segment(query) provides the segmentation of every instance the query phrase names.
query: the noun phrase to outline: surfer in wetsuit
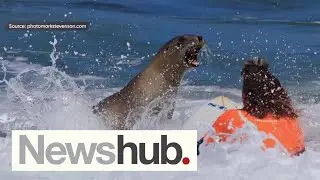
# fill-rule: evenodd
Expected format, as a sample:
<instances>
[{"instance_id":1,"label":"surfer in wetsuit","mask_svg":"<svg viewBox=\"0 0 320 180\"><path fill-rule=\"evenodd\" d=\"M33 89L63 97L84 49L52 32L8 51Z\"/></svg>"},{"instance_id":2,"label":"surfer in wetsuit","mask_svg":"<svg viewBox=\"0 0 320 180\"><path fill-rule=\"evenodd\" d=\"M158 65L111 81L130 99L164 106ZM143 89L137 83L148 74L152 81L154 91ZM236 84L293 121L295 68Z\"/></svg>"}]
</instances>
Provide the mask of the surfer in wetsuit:
<instances>
[{"instance_id":1,"label":"surfer in wetsuit","mask_svg":"<svg viewBox=\"0 0 320 180\"><path fill-rule=\"evenodd\" d=\"M298 121L299 116L292 104L291 100L286 91L281 85L280 81L272 74L268 71L268 64L265 59L258 58L251 60L247 60L241 73L243 80L242 96L243 104L243 109L233 109L227 110L213 122L212 127L198 142L198 156L199 154L199 146L204 143L206 145L217 142L225 142L231 139L227 139L240 128L243 127L244 123L249 122L255 126L257 130L273 136L273 138L264 138L262 145L264 150L275 147L276 143L280 143L280 146L283 147L283 151L291 156L300 154L305 151L304 140L304 136ZM241 137L241 141L246 139Z\"/></svg>"}]
</instances>

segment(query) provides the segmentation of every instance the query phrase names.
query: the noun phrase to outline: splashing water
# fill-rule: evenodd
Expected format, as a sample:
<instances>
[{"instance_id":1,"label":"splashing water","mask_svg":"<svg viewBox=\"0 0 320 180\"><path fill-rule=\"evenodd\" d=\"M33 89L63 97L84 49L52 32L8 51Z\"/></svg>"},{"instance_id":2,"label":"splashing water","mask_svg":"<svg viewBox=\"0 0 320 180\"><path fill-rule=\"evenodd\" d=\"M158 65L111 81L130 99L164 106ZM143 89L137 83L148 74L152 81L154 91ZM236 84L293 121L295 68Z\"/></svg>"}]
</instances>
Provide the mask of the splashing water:
<instances>
[{"instance_id":1,"label":"splashing water","mask_svg":"<svg viewBox=\"0 0 320 180\"><path fill-rule=\"evenodd\" d=\"M0 80L0 83L4 83L8 84L8 81L6 79L6 74L7 76L6 72L7 70L5 66L4 67L4 63L2 60L2 65L1 69L4 71L4 75L3 80Z\"/></svg>"},{"instance_id":2,"label":"splashing water","mask_svg":"<svg viewBox=\"0 0 320 180\"><path fill-rule=\"evenodd\" d=\"M201 57L205 58L206 61L210 60L210 57L214 56L212 55L214 54L208 46L206 43L201 49L200 53Z\"/></svg>"},{"instance_id":3,"label":"splashing water","mask_svg":"<svg viewBox=\"0 0 320 180\"><path fill-rule=\"evenodd\" d=\"M53 68L54 67L56 66L56 60L59 58L58 55L55 55L56 51L56 45L58 42L55 35L54 36L54 41L52 42L50 41L49 43L53 46L53 50L51 54L50 55L51 60Z\"/></svg>"},{"instance_id":4,"label":"splashing water","mask_svg":"<svg viewBox=\"0 0 320 180\"><path fill-rule=\"evenodd\" d=\"M80 89L73 79L64 73L59 71L55 67L58 56L55 57L57 41L54 36L54 41L49 43L53 46L53 51L50 56L52 61L52 67L44 67L39 70L31 69L27 69L8 81L6 79L6 68L2 63L2 68L5 72L3 82L7 83L7 99L1 103L3 114L2 116L12 120L7 123L1 123L2 131L8 132L9 135L11 129L93 129L101 129L101 125L97 118L91 113L90 104L93 104L81 87Z\"/></svg>"}]
</instances>

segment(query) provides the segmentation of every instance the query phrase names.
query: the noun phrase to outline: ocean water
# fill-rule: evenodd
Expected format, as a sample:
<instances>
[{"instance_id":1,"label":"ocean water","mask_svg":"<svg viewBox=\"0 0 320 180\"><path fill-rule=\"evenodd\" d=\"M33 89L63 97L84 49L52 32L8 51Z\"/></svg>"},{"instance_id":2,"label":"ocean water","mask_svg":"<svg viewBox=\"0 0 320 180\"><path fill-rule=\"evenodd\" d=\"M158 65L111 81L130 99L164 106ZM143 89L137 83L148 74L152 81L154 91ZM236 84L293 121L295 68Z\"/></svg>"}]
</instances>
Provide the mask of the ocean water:
<instances>
[{"instance_id":1,"label":"ocean water","mask_svg":"<svg viewBox=\"0 0 320 180\"><path fill-rule=\"evenodd\" d=\"M9 134L8 138L0 138L0 179L8 180L15 179L33 180L78 179L88 180L99 179L178 179L217 179L221 180L236 179L320 179L320 33L320 2L316 0L202 0L195 1L185 0L151 0L147 1L111 0L82 1L78 0L65 1L61 0L5 0L0 2L0 45L0 59L1 63L0 80L0 130ZM302 156L292 159L273 152L262 153L257 146L257 139L253 139L243 146L218 145L203 149L198 161L198 172L64 172L11 172L11 148L10 129L104 129L98 117L92 114L91 107L100 100L122 88L125 84L146 66L152 57L163 44L173 37L181 34L201 34L207 42L207 47L200 57L201 66L187 72L177 98L177 107L170 128L182 129L185 122L196 120L189 117L209 100L220 95L224 95L239 103L241 99L241 86L240 71L245 59L252 56L262 56L268 58L273 73L277 75L288 90L297 107L301 110L301 120L305 134L307 150ZM48 22L53 21L90 21L90 28L85 31L9 31L5 28L6 24L16 21ZM200 133L204 127L195 127Z\"/></svg>"}]
</instances>

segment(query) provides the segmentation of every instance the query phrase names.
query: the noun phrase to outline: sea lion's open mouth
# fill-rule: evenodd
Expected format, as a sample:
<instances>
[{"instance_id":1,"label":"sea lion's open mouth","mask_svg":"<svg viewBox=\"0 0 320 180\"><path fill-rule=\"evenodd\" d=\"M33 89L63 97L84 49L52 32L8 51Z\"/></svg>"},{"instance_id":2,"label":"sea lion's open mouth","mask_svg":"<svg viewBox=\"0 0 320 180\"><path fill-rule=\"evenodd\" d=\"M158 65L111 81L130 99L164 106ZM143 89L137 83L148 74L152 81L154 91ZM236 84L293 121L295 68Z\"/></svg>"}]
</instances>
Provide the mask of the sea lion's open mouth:
<instances>
[{"instance_id":1,"label":"sea lion's open mouth","mask_svg":"<svg viewBox=\"0 0 320 180\"><path fill-rule=\"evenodd\" d=\"M198 67L200 63L198 60L198 54L203 45L201 44L200 44L192 46L186 53L185 56L185 60L188 66L193 67Z\"/></svg>"}]
</instances>

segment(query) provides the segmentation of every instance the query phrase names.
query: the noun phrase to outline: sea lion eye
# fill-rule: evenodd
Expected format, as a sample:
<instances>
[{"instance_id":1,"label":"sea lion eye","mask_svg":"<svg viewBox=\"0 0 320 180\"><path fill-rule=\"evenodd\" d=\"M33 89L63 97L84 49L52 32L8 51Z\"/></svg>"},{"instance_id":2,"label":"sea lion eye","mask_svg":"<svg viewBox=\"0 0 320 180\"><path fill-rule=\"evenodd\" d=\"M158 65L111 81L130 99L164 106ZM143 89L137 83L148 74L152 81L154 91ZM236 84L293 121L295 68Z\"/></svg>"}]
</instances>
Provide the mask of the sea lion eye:
<instances>
[{"instance_id":1,"label":"sea lion eye","mask_svg":"<svg viewBox=\"0 0 320 180\"><path fill-rule=\"evenodd\" d=\"M187 39L183 36L182 36L179 38L179 42L183 42Z\"/></svg>"},{"instance_id":2,"label":"sea lion eye","mask_svg":"<svg viewBox=\"0 0 320 180\"><path fill-rule=\"evenodd\" d=\"M183 36L181 36L178 41L177 44L178 47L182 46L182 43L187 39Z\"/></svg>"}]
</instances>

